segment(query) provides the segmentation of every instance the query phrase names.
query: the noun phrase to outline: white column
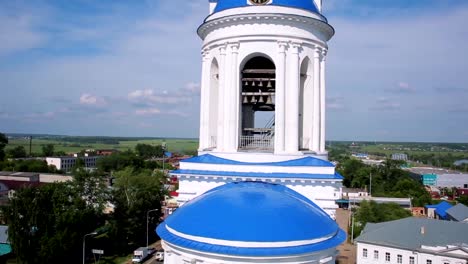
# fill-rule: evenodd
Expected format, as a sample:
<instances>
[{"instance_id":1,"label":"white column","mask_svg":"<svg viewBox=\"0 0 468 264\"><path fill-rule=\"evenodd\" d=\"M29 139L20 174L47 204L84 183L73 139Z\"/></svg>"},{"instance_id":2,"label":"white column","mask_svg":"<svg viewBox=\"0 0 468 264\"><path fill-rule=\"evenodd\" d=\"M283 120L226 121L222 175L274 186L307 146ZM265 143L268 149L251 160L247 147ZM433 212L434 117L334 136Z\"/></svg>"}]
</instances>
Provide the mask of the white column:
<instances>
[{"instance_id":1,"label":"white column","mask_svg":"<svg viewBox=\"0 0 468 264\"><path fill-rule=\"evenodd\" d=\"M312 151L319 152L320 130L320 63L321 49L316 45L314 52L314 75L313 98L313 107L312 142Z\"/></svg>"},{"instance_id":2,"label":"white column","mask_svg":"<svg viewBox=\"0 0 468 264\"><path fill-rule=\"evenodd\" d=\"M219 92L218 97L219 95L218 106L218 120L217 143L217 151L223 151L225 146L224 141L224 109L225 105L224 101L225 97L225 78L226 72L225 68L226 46L221 46L219 49L220 53L219 64Z\"/></svg>"},{"instance_id":3,"label":"white column","mask_svg":"<svg viewBox=\"0 0 468 264\"><path fill-rule=\"evenodd\" d=\"M239 99L238 87L239 85L238 81L239 81L238 61L238 57L239 43L232 43L230 46L231 57L230 64L230 82L228 88L229 93L228 104L227 120L229 124L228 139L227 138L228 145L225 149L232 152L237 152L237 144L236 146L237 138L238 123L236 122L237 118Z\"/></svg>"},{"instance_id":4,"label":"white column","mask_svg":"<svg viewBox=\"0 0 468 264\"><path fill-rule=\"evenodd\" d=\"M320 125L320 152L323 153L327 150L325 150L326 136L325 132L326 126L326 99L325 78L325 70L326 54L326 50L323 50L320 71Z\"/></svg>"},{"instance_id":5,"label":"white column","mask_svg":"<svg viewBox=\"0 0 468 264\"><path fill-rule=\"evenodd\" d=\"M223 132L223 136L224 140L223 141L224 151L231 151L230 146L230 129L231 131L230 123L230 119L229 117L231 113L231 106L230 108L231 100L232 84L231 80L233 76L232 75L232 70L231 66L232 54L228 43L225 50L224 74L224 84L223 111L224 115L223 120L223 125L224 129Z\"/></svg>"},{"instance_id":6,"label":"white column","mask_svg":"<svg viewBox=\"0 0 468 264\"><path fill-rule=\"evenodd\" d=\"M202 73L201 80L200 103L200 124L199 147L199 151L206 149L210 143L209 134L209 109L211 108L210 103L210 93L209 95L210 89L210 65L207 51L202 51Z\"/></svg>"},{"instance_id":7,"label":"white column","mask_svg":"<svg viewBox=\"0 0 468 264\"><path fill-rule=\"evenodd\" d=\"M286 104L285 111L286 109L285 132L286 139L285 142L285 148L286 152L293 153L298 152L299 120L299 80L300 76L299 54L300 44L292 43L290 51L288 55L289 60L288 67L287 77L288 87L286 93Z\"/></svg>"},{"instance_id":8,"label":"white column","mask_svg":"<svg viewBox=\"0 0 468 264\"><path fill-rule=\"evenodd\" d=\"M276 77L275 88L275 150L274 148L275 153L283 153L285 149L285 89L286 53L286 49L288 44L285 42L278 42L278 58L276 68L276 72L275 79Z\"/></svg>"}]
</instances>

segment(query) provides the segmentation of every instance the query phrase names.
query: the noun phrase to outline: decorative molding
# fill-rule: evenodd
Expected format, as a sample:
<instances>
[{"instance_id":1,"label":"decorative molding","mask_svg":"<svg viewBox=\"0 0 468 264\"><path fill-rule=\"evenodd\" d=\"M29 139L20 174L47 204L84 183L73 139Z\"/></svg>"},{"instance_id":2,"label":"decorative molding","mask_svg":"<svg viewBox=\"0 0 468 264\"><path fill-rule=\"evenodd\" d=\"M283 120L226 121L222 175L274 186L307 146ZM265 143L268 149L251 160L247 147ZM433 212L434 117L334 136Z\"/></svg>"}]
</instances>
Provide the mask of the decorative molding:
<instances>
[{"instance_id":1,"label":"decorative molding","mask_svg":"<svg viewBox=\"0 0 468 264\"><path fill-rule=\"evenodd\" d=\"M200 37L203 39L211 32L216 29L227 27L234 25L259 24L275 24L284 25L285 21L289 21L293 23L297 23L305 25L307 27L312 27L323 33L327 42L334 35L335 31L333 27L326 22L319 20L320 19L306 17L290 14L275 14L241 14L230 16L223 17L206 22L199 27L197 31Z\"/></svg>"}]
</instances>

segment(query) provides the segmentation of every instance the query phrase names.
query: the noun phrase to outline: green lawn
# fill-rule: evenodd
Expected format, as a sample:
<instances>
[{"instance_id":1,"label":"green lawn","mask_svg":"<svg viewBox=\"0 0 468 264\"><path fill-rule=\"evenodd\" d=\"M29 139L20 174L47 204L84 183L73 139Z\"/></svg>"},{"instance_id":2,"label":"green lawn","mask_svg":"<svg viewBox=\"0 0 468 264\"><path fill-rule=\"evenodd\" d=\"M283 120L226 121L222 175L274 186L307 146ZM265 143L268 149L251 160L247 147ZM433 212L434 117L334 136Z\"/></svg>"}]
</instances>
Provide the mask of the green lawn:
<instances>
[{"instance_id":1,"label":"green lawn","mask_svg":"<svg viewBox=\"0 0 468 264\"><path fill-rule=\"evenodd\" d=\"M173 152L182 153L193 152L197 150L198 144L198 140L194 139L156 139L128 140L121 141L117 144L89 143L72 142L60 140L48 139L33 139L31 149L33 153L42 153L42 146L48 144L53 144L55 148L55 151L63 151L67 153L74 153L79 152L84 149L116 149L122 151L129 149L133 150L136 145L140 143L144 144L159 145L165 141L169 151ZM29 153L29 140L25 139L11 139L5 149L13 148L17 146L21 146L25 147L27 153Z\"/></svg>"}]
</instances>

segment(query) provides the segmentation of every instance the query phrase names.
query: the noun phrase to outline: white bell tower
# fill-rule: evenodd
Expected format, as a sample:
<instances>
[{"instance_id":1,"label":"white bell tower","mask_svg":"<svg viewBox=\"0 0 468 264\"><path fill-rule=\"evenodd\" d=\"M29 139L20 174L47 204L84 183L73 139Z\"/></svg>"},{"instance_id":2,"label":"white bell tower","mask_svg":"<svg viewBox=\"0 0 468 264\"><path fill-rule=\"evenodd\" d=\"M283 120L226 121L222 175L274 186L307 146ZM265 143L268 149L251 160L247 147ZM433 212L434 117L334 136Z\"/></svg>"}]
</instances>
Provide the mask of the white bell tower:
<instances>
[{"instance_id":1,"label":"white bell tower","mask_svg":"<svg viewBox=\"0 0 468 264\"><path fill-rule=\"evenodd\" d=\"M340 196L342 176L337 173L333 164L327 161L328 154L325 148L325 63L328 48L327 43L335 33L321 12L321 0L209 0L209 15L198 29L198 35L203 39L199 155L180 162L180 169L170 172L179 179L178 201L181 205L211 189L229 182L242 181L262 181L284 185L300 193L313 201L333 217L337 206L335 202Z\"/></svg>"},{"instance_id":2,"label":"white bell tower","mask_svg":"<svg viewBox=\"0 0 468 264\"><path fill-rule=\"evenodd\" d=\"M198 29L198 33L203 41L202 54L203 58L201 92L200 141L199 150L200 154L209 153L231 154L238 153L270 153L274 155L305 155L327 159L325 143L325 61L328 47L326 42L334 35L334 30L320 13L321 0L299 0L295 1L277 0L248 0L218 1L210 0L210 9L212 13ZM315 8L310 10L304 7Z\"/></svg>"}]
</instances>

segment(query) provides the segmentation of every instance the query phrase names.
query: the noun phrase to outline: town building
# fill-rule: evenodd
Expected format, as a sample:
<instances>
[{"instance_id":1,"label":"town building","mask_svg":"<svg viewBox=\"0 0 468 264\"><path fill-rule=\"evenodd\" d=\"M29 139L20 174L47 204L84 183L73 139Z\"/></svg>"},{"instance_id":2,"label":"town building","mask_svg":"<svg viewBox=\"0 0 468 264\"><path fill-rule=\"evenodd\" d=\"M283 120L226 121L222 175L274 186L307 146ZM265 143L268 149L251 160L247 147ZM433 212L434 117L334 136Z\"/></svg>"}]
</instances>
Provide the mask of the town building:
<instances>
[{"instance_id":1,"label":"town building","mask_svg":"<svg viewBox=\"0 0 468 264\"><path fill-rule=\"evenodd\" d=\"M214 188L179 208L157 227L157 233L162 239L162 246L165 251L165 263L280 263L292 264L305 263L335 263L337 252L336 247L346 239L346 234L323 210L307 198L283 185L263 182L233 182Z\"/></svg>"},{"instance_id":2,"label":"town building","mask_svg":"<svg viewBox=\"0 0 468 264\"><path fill-rule=\"evenodd\" d=\"M460 203L446 210L447 218L447 220L461 222L468 223L468 207Z\"/></svg>"},{"instance_id":3,"label":"town building","mask_svg":"<svg viewBox=\"0 0 468 264\"><path fill-rule=\"evenodd\" d=\"M79 158L80 159L81 159L85 168L96 168L97 162L98 159L102 157L103 156L84 156L80 157L76 156L63 156L61 157L48 157L47 156L46 161L49 166L54 166L59 170L66 172L67 172L71 171L76 164Z\"/></svg>"},{"instance_id":4,"label":"town building","mask_svg":"<svg viewBox=\"0 0 468 264\"><path fill-rule=\"evenodd\" d=\"M356 260L356 264L386 264L390 263L421 264L466 264L468 257L468 225L463 223L422 218L411 217L393 221L374 224L375 223L367 223L360 236L355 239L357 245Z\"/></svg>"},{"instance_id":5,"label":"town building","mask_svg":"<svg viewBox=\"0 0 468 264\"><path fill-rule=\"evenodd\" d=\"M453 205L445 201L443 201L438 204L432 205L427 205L425 206L426 210L426 215L428 218L435 219L446 220L447 218L447 210L451 208Z\"/></svg>"},{"instance_id":6,"label":"town building","mask_svg":"<svg viewBox=\"0 0 468 264\"><path fill-rule=\"evenodd\" d=\"M423 185L432 186L436 186L437 184L437 174L434 174L430 173L432 174L425 174L421 175L421 178Z\"/></svg>"},{"instance_id":7,"label":"town building","mask_svg":"<svg viewBox=\"0 0 468 264\"><path fill-rule=\"evenodd\" d=\"M408 159L408 155L403 153L395 153L391 155L391 159L394 160L398 160L407 161Z\"/></svg>"},{"instance_id":8,"label":"town building","mask_svg":"<svg viewBox=\"0 0 468 264\"><path fill-rule=\"evenodd\" d=\"M200 128L198 156L180 162L180 168L170 173L179 178L178 201L181 205L217 186L238 181L260 181L282 184L302 194L325 210L333 218L337 207L335 200L339 199L343 177L337 173L333 164L328 161L328 153L325 148L325 87L325 67L328 44L335 32L321 13L321 0L210 0L210 14L198 29L198 34L203 41L202 50L202 62Z\"/></svg>"}]
</instances>

